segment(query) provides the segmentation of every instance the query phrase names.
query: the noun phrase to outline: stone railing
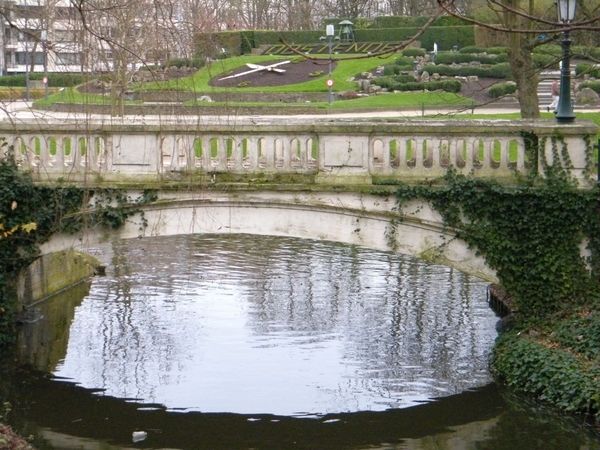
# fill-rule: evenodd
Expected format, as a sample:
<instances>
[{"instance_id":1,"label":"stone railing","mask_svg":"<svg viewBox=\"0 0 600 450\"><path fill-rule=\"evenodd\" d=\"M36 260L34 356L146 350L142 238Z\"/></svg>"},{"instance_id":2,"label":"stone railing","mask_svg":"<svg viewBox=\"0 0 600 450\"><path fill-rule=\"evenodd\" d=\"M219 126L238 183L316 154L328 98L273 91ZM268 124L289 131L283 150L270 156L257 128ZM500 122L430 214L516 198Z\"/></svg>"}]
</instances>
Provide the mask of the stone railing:
<instances>
[{"instance_id":1,"label":"stone railing","mask_svg":"<svg viewBox=\"0 0 600 450\"><path fill-rule=\"evenodd\" d=\"M274 174L311 174L321 183L371 183L374 178L411 181L435 178L444 175L451 166L460 172L506 181L536 166L542 172L545 164L554 164L558 158L562 167L570 167L571 173L585 184L595 177L592 146L598 128L592 122L582 121L560 127L552 120L488 120L366 119L294 118L287 120L240 120L229 124L175 123L115 123L80 121L0 123L0 138L10 145L23 169L30 170L37 181L74 181L137 182L178 178L190 173L211 175L224 172L243 175Z\"/></svg>"}]
</instances>

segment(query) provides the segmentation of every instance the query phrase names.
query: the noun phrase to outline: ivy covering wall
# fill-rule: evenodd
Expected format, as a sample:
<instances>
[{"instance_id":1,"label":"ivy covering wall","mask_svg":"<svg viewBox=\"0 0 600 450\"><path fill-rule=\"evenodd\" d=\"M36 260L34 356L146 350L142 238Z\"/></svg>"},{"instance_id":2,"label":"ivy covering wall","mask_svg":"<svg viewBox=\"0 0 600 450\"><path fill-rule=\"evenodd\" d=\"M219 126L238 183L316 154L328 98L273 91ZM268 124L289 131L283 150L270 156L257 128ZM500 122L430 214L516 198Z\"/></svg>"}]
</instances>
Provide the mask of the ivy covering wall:
<instances>
[{"instance_id":1,"label":"ivy covering wall","mask_svg":"<svg viewBox=\"0 0 600 450\"><path fill-rule=\"evenodd\" d=\"M397 191L398 210L407 200L424 199L442 214L445 225L456 230L456 238L463 240L495 270L502 286L515 304L513 327L501 335L496 344L491 361L491 368L498 380L516 389L558 406L564 410L592 415L600 421L600 188L580 189L565 171L547 166L547 178L532 176L518 186L505 186L489 181L462 176L450 171L441 185L400 186Z\"/></svg>"},{"instance_id":2,"label":"ivy covering wall","mask_svg":"<svg viewBox=\"0 0 600 450\"><path fill-rule=\"evenodd\" d=\"M99 226L117 229L136 214L141 228L146 224L139 206L154 200L155 196L152 191L144 191L139 198L131 199L120 190L104 189L91 190L78 187L51 187L34 184L27 172L20 171L10 151L5 144L0 150L7 153L8 157L0 160L0 348L13 342L15 334L14 330L17 301L16 296L15 283L22 270L30 265L39 255L39 246L57 232L75 233L85 227Z\"/></svg>"}]
</instances>

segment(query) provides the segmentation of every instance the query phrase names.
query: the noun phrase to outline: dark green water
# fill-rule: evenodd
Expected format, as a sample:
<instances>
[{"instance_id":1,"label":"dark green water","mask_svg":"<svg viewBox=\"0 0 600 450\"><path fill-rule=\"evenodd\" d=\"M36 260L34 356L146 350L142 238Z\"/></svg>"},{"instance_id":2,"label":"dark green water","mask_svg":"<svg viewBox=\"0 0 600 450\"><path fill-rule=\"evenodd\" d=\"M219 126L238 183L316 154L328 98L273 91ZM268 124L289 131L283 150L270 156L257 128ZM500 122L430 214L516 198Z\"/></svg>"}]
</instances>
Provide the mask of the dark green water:
<instances>
[{"instance_id":1,"label":"dark green water","mask_svg":"<svg viewBox=\"0 0 600 450\"><path fill-rule=\"evenodd\" d=\"M82 284L38 306L45 318L21 328L16 356L3 359L0 399L12 405L6 420L22 434L34 436L37 448L62 449L138 448L175 449L598 449L600 441L575 418L562 416L551 409L513 395L494 384L487 370L487 358L495 336L494 324L497 319L486 305L486 283L461 273L410 258L360 248L305 240L237 235L158 238L116 242L91 250L107 263L107 275ZM145 439L133 443L133 432L145 431Z\"/></svg>"}]
</instances>

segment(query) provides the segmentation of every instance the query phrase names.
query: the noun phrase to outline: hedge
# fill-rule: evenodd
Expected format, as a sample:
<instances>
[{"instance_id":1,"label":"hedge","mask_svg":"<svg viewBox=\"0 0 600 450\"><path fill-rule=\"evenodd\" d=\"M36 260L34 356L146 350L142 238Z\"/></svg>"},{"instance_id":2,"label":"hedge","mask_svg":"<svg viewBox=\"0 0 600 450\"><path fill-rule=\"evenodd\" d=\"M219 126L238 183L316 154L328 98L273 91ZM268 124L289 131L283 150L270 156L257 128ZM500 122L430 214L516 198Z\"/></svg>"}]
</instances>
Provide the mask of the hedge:
<instances>
[{"instance_id":1,"label":"hedge","mask_svg":"<svg viewBox=\"0 0 600 450\"><path fill-rule=\"evenodd\" d=\"M284 31L254 30L252 31L233 31L213 33L205 33L197 35L195 40L196 56L201 57L215 57L225 50L226 54L237 55L249 53L252 49L265 45L278 45L282 37L288 44L317 44L324 34L324 30L296 31ZM474 44L474 34L472 26L435 26L427 29L420 37L421 46L429 51L433 51L433 47L436 43L439 50L449 50L456 46L461 47ZM398 27L390 28L354 29L355 42L402 42L412 37L420 31L419 27Z\"/></svg>"},{"instance_id":2,"label":"hedge","mask_svg":"<svg viewBox=\"0 0 600 450\"><path fill-rule=\"evenodd\" d=\"M382 77L372 81L373 84L392 91L420 91L429 90L427 91L441 90L455 93L460 92L462 85L460 81L455 79L451 79L438 81L422 82L412 81L405 81L405 76L399 76L402 78L394 77ZM397 81L398 79L402 81Z\"/></svg>"},{"instance_id":3,"label":"hedge","mask_svg":"<svg viewBox=\"0 0 600 450\"><path fill-rule=\"evenodd\" d=\"M403 72L409 72L413 71L413 65L401 65L393 64L391 65L386 65L384 68L383 72L383 76L389 76L398 75L402 73Z\"/></svg>"},{"instance_id":4,"label":"hedge","mask_svg":"<svg viewBox=\"0 0 600 450\"><path fill-rule=\"evenodd\" d=\"M508 82L506 83L500 83L492 85L488 90L489 95L493 98L499 98L503 96L512 94L516 92L517 88L516 84L513 82Z\"/></svg>"},{"instance_id":5,"label":"hedge","mask_svg":"<svg viewBox=\"0 0 600 450\"><path fill-rule=\"evenodd\" d=\"M591 77L596 78L600 78L600 66L593 65L586 63L581 63L576 65L575 72L577 76L585 75L589 75Z\"/></svg>"},{"instance_id":6,"label":"hedge","mask_svg":"<svg viewBox=\"0 0 600 450\"><path fill-rule=\"evenodd\" d=\"M44 73L29 73L29 79L33 81L39 81L43 80L44 76L48 77L48 85L52 87L72 87L84 83L84 75L77 73L49 73L46 75ZM19 74L17 75L0 76L0 86L11 87L26 87L26 78L25 74Z\"/></svg>"},{"instance_id":7,"label":"hedge","mask_svg":"<svg viewBox=\"0 0 600 450\"><path fill-rule=\"evenodd\" d=\"M436 73L443 76L477 76L481 78L493 78L510 79L513 77L508 63L501 63L489 67L467 66L461 66L457 67L453 66L437 65L425 65L422 70L431 74Z\"/></svg>"},{"instance_id":8,"label":"hedge","mask_svg":"<svg viewBox=\"0 0 600 450\"><path fill-rule=\"evenodd\" d=\"M435 64L454 64L469 63L474 61L478 61L482 64L490 64L490 65L507 62L508 58L508 54L488 55L478 55L469 53L453 52L440 52L435 55Z\"/></svg>"}]
</instances>

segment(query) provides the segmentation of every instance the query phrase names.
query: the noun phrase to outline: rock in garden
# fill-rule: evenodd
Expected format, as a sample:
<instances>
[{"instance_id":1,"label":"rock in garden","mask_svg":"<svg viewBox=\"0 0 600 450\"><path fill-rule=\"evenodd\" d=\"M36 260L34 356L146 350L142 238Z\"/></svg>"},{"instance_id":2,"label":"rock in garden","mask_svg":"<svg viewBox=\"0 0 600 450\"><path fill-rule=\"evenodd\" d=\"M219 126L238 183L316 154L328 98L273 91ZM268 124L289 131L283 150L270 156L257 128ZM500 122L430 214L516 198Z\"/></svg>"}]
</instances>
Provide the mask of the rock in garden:
<instances>
[{"instance_id":1,"label":"rock in garden","mask_svg":"<svg viewBox=\"0 0 600 450\"><path fill-rule=\"evenodd\" d=\"M575 102L579 105L584 105L595 106L600 103L600 95L590 88L584 88L576 94Z\"/></svg>"}]
</instances>

